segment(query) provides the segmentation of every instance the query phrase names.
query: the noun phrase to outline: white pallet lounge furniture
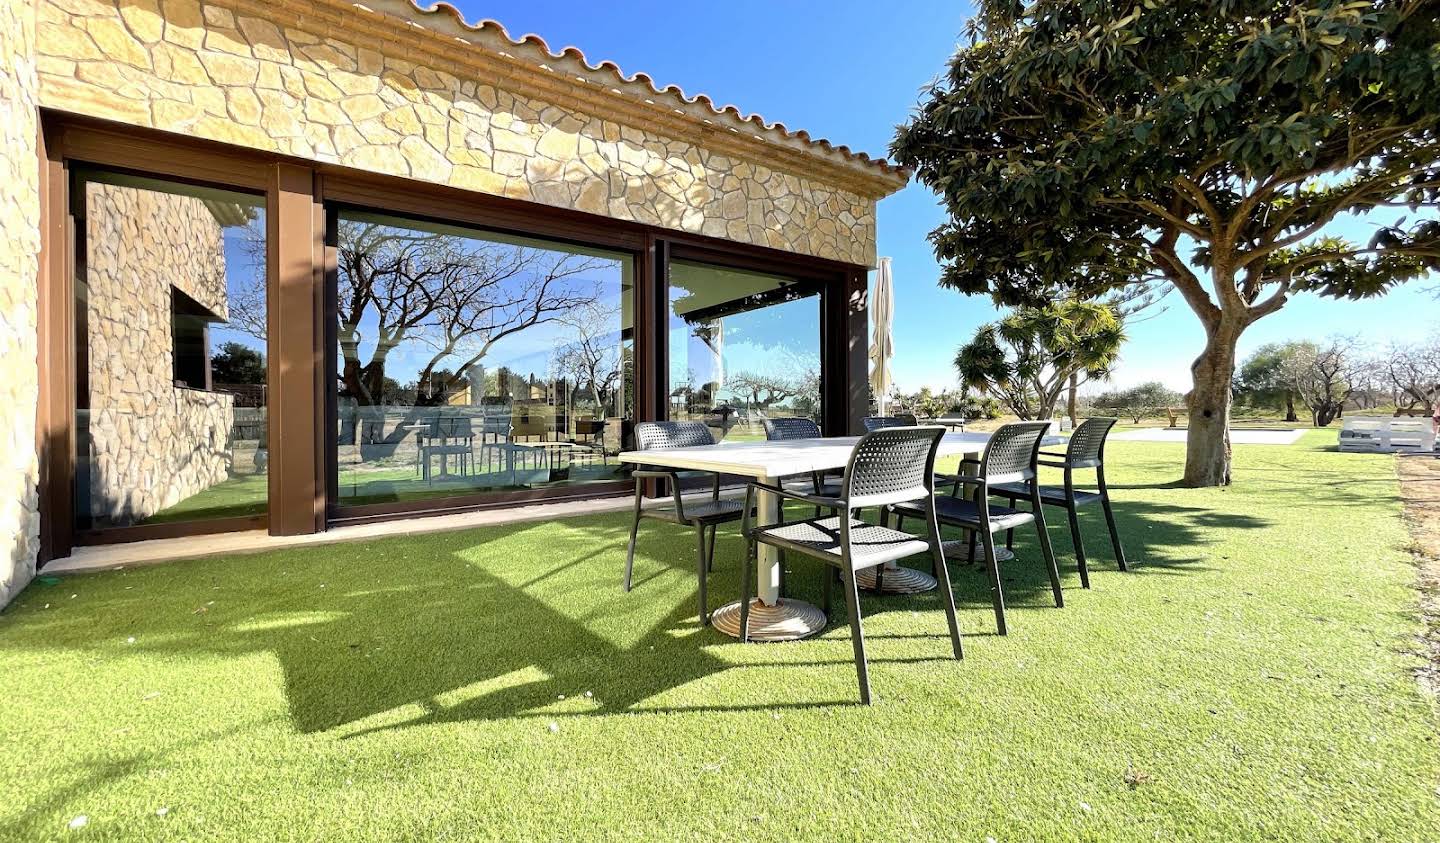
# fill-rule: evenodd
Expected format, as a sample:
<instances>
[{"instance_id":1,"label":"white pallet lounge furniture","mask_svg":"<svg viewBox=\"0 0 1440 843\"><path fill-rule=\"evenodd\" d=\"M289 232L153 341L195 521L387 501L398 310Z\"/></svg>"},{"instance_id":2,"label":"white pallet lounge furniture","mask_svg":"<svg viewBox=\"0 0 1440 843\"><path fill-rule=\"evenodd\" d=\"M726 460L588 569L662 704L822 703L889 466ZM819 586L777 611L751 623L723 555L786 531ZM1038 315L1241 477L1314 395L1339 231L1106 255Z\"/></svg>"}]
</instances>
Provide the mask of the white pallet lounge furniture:
<instances>
[{"instance_id":1,"label":"white pallet lounge furniture","mask_svg":"<svg viewBox=\"0 0 1440 843\"><path fill-rule=\"evenodd\" d=\"M1431 420L1427 418L1358 416L1345 418L1343 426L1339 433L1338 446L1341 451L1372 452L1433 451L1435 446L1435 436Z\"/></svg>"}]
</instances>

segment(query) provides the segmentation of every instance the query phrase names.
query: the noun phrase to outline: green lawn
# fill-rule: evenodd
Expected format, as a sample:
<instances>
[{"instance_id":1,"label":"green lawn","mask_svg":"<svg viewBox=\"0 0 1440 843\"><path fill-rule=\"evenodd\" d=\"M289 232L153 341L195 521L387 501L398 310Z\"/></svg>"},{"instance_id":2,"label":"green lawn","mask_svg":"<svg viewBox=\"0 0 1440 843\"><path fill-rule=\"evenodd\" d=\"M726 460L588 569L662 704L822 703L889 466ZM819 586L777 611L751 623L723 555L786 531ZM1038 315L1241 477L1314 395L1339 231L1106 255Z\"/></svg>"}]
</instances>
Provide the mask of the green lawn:
<instances>
[{"instance_id":1,"label":"green lawn","mask_svg":"<svg viewBox=\"0 0 1440 843\"><path fill-rule=\"evenodd\" d=\"M233 476L143 520L147 524L179 522L201 519L257 515L266 512L268 497L268 478L266 474L247 474Z\"/></svg>"},{"instance_id":2,"label":"green lawn","mask_svg":"<svg viewBox=\"0 0 1440 843\"><path fill-rule=\"evenodd\" d=\"M1293 447L1237 446L1237 487L1206 492L1174 488L1182 445L1119 442L1111 446L1119 517L1135 571L1114 571L1098 519L1087 516L1095 588L1084 593L1066 555L1066 609L1054 609L1031 536L1007 572L1012 634L998 638L980 572L954 569L967 659L952 661L938 596L864 598L876 706L859 707L844 613L821 639L785 645L741 645L694 623L691 534L650 521L641 537L635 591L619 591L627 519L617 515L197 561L35 583L0 617L0 839L380 840L425 839L792 839L1434 840L1440 817L1436 713L1412 679L1416 604L1391 457L1332 453L1322 432ZM738 592L739 540L722 534L712 590L716 600ZM819 575L796 562L791 584L813 597Z\"/></svg>"}]
</instances>

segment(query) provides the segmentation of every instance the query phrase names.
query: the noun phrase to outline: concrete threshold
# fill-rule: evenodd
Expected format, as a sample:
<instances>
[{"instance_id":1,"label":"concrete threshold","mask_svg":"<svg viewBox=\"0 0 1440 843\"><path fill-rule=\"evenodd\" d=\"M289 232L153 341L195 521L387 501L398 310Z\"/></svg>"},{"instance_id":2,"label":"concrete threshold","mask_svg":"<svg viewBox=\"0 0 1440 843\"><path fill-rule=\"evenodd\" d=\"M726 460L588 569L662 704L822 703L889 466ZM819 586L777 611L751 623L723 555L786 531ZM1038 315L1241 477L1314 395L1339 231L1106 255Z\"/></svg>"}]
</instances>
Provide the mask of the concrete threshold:
<instances>
[{"instance_id":1,"label":"concrete threshold","mask_svg":"<svg viewBox=\"0 0 1440 843\"><path fill-rule=\"evenodd\" d=\"M50 561L40 571L41 576L79 574L181 560L235 554L257 553L288 548L361 540L464 530L484 527L626 511L633 507L633 498L627 495L558 502L540 503L461 513L439 514L331 528L323 532L296 536L273 536L262 530L255 530L178 538L76 547L71 556ZM666 505L673 498L646 499L645 508ZM684 495L686 501L708 497L708 492ZM742 496L744 491L722 491L722 497Z\"/></svg>"}]
</instances>

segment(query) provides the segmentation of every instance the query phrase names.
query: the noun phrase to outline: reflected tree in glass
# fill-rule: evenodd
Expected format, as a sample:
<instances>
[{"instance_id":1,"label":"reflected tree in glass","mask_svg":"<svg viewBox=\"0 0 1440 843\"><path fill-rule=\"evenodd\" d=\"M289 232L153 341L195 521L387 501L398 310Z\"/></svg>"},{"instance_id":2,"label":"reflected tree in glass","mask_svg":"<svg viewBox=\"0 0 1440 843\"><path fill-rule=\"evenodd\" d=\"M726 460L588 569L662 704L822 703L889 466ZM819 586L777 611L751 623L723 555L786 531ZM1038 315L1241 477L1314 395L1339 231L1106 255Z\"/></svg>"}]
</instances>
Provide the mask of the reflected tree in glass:
<instances>
[{"instance_id":1,"label":"reflected tree in glass","mask_svg":"<svg viewBox=\"0 0 1440 843\"><path fill-rule=\"evenodd\" d=\"M339 444L359 444L367 458L394 450L418 415L418 408L441 404L498 342L537 325L566 318L598 301L600 293L595 284L583 282L581 276L605 264L597 258L345 218L338 226L338 378L341 397L353 401L355 413L341 420ZM413 384L403 385L386 376L387 359L397 347L406 342L425 351ZM365 410L390 404L408 404L412 410L388 429L385 414ZM367 330L372 344L363 342Z\"/></svg>"}]
</instances>

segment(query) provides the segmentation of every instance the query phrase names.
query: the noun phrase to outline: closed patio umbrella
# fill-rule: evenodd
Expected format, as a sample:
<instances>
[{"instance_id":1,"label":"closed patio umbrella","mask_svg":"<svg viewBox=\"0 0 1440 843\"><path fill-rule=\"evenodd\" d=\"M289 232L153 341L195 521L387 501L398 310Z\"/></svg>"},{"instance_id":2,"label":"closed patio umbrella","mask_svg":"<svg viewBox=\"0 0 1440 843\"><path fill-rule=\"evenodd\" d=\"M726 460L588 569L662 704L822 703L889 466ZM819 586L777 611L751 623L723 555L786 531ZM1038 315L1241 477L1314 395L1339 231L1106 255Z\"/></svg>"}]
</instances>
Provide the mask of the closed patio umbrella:
<instances>
[{"instance_id":1,"label":"closed patio umbrella","mask_svg":"<svg viewBox=\"0 0 1440 843\"><path fill-rule=\"evenodd\" d=\"M891 360L893 353L893 329L894 301L891 257L881 257L879 262L877 275L870 302L870 314L872 321L872 341L869 352L871 365L870 384L877 400L878 416L886 415L888 393L892 385ZM879 590L889 593L915 593L936 588L936 580L928 574L891 562L885 564ZM857 579L863 588L873 588L875 584L875 569L857 572Z\"/></svg>"},{"instance_id":2,"label":"closed patio umbrella","mask_svg":"<svg viewBox=\"0 0 1440 843\"><path fill-rule=\"evenodd\" d=\"M879 261L877 276L871 299L872 341L869 351L871 365L870 384L876 397L879 415L884 416L886 411L887 396L892 384L890 361L893 354L893 336L892 325L894 306L891 257L882 257Z\"/></svg>"}]
</instances>

